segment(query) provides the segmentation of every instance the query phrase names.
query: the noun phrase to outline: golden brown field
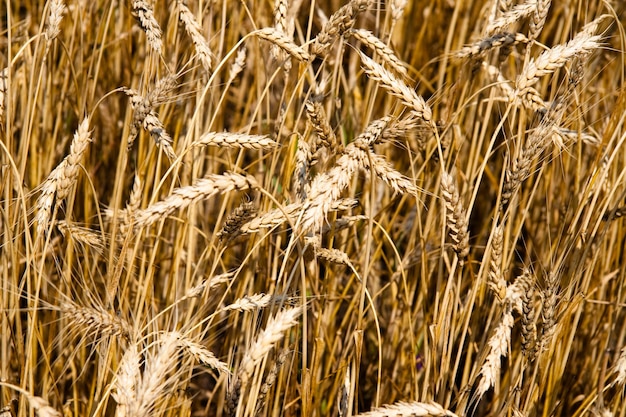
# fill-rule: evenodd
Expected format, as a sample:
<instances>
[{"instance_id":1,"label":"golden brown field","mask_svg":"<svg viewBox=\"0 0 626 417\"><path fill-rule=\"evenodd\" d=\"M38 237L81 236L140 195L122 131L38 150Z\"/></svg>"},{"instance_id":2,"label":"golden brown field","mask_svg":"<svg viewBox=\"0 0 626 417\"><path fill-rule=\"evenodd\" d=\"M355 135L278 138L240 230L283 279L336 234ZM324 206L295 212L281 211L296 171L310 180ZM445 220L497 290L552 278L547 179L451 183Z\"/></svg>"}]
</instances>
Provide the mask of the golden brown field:
<instances>
[{"instance_id":1,"label":"golden brown field","mask_svg":"<svg viewBox=\"0 0 626 417\"><path fill-rule=\"evenodd\" d=\"M271 416L626 417L626 165L625 4L617 0L169 0L23 0L0 4L0 417Z\"/></svg>"}]
</instances>

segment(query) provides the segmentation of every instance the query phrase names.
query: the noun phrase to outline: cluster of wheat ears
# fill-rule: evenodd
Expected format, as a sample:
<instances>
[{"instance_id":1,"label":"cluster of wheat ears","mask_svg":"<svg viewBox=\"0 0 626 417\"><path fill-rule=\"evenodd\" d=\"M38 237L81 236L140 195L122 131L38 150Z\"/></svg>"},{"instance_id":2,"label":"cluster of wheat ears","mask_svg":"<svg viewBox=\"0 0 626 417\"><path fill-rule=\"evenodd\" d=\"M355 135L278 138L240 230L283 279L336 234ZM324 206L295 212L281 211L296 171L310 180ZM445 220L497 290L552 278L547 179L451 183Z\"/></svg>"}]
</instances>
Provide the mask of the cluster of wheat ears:
<instances>
[{"instance_id":1,"label":"cluster of wheat ears","mask_svg":"<svg viewBox=\"0 0 626 417\"><path fill-rule=\"evenodd\" d=\"M626 416L626 178L626 116L624 4L616 0L348 0L6 1L0 7L0 322L0 417L33 416L476 416Z\"/></svg>"}]
</instances>

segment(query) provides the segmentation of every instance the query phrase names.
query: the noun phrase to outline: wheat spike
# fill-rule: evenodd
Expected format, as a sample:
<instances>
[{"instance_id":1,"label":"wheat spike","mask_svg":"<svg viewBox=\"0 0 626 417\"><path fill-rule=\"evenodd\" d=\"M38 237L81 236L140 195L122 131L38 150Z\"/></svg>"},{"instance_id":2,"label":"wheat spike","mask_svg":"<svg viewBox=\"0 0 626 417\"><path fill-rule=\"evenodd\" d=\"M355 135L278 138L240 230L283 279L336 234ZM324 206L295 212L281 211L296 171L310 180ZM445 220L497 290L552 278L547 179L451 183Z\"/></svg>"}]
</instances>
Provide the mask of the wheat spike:
<instances>
[{"instance_id":1,"label":"wheat spike","mask_svg":"<svg viewBox=\"0 0 626 417\"><path fill-rule=\"evenodd\" d=\"M527 37L520 33L501 32L488 37L464 47L454 55L458 58L469 58L473 59L483 55L492 50L498 48L509 48L514 45L530 42Z\"/></svg>"},{"instance_id":2,"label":"wheat spike","mask_svg":"<svg viewBox=\"0 0 626 417\"><path fill-rule=\"evenodd\" d=\"M154 15L153 7L145 0L133 0L131 4L133 12L137 18L140 26L146 34L146 37L151 48L158 54L160 54L162 50L162 41L161 37L162 33L161 29Z\"/></svg>"},{"instance_id":3,"label":"wheat spike","mask_svg":"<svg viewBox=\"0 0 626 417\"><path fill-rule=\"evenodd\" d=\"M139 228L150 225L159 220L166 217L178 209L182 209L187 207L195 202L209 198L219 193L223 193L257 188L258 186L254 177L241 175L227 172L221 175L213 174L208 175L204 178L198 180L192 185L174 189L170 195L163 200L153 204L145 209L137 211L135 215L135 227Z\"/></svg>"},{"instance_id":4,"label":"wheat spike","mask_svg":"<svg viewBox=\"0 0 626 417\"><path fill-rule=\"evenodd\" d=\"M501 365L501 358L507 356L509 348L511 336L511 332L514 322L511 305L507 304L501 320L488 342L489 349L489 353L485 362L481 368L480 373L481 378L477 390L478 400L493 386L499 376Z\"/></svg>"},{"instance_id":5,"label":"wheat spike","mask_svg":"<svg viewBox=\"0 0 626 417\"><path fill-rule=\"evenodd\" d=\"M394 51L385 43L376 36L370 31L363 29L350 29L348 34L374 50L381 59L398 74L404 77L408 75L405 63L397 57Z\"/></svg>"},{"instance_id":6,"label":"wheat spike","mask_svg":"<svg viewBox=\"0 0 626 417\"><path fill-rule=\"evenodd\" d=\"M47 228L54 205L60 204L68 195L78 176L82 159L88 145L91 141L89 129L89 118L85 118L78 127L71 144L70 153L49 175L41 187L41 194L37 202L37 229L40 234Z\"/></svg>"},{"instance_id":7,"label":"wheat spike","mask_svg":"<svg viewBox=\"0 0 626 417\"><path fill-rule=\"evenodd\" d=\"M211 54L211 50L208 42L202 34L201 27L192 12L188 9L183 0L178 0L179 18L184 25L187 32L191 38L201 63L207 72L211 70L212 61Z\"/></svg>"},{"instance_id":8,"label":"wheat spike","mask_svg":"<svg viewBox=\"0 0 626 417\"><path fill-rule=\"evenodd\" d=\"M604 17L601 17L586 25L575 37L565 44L558 45L544 52L534 59L530 60L516 80L516 84L517 96L520 97L525 94L528 88L533 85L543 76L552 73L563 66L569 61L574 58L583 56L592 52L600 47L601 36L594 34Z\"/></svg>"},{"instance_id":9,"label":"wheat spike","mask_svg":"<svg viewBox=\"0 0 626 417\"><path fill-rule=\"evenodd\" d=\"M303 62L306 62L310 60L310 55L301 47L295 44L293 40L284 33L272 27L268 27L255 31L254 34L260 38L266 40L279 47L288 53L293 57Z\"/></svg>"},{"instance_id":10,"label":"wheat spike","mask_svg":"<svg viewBox=\"0 0 626 417\"><path fill-rule=\"evenodd\" d=\"M399 80L390 72L367 56L359 52L366 73L370 78L381 83L384 88L389 91L392 95L400 99L402 103L410 109L412 113L430 124L433 129L437 129L432 119L432 111L421 96L417 95L415 91L407 86L404 82Z\"/></svg>"},{"instance_id":11,"label":"wheat spike","mask_svg":"<svg viewBox=\"0 0 626 417\"><path fill-rule=\"evenodd\" d=\"M314 40L309 49L313 54L325 57L330 47L335 40L341 36L354 25L358 14L366 10L369 6L370 0L351 0L349 3L340 8L337 12L333 13L329 19L324 25Z\"/></svg>"},{"instance_id":12,"label":"wheat spike","mask_svg":"<svg viewBox=\"0 0 626 417\"><path fill-rule=\"evenodd\" d=\"M549 9L551 5L551 0L538 0L536 3L536 8L533 13L530 21L529 30L529 36L528 36L530 40L536 40L543 29Z\"/></svg>"},{"instance_id":13,"label":"wheat spike","mask_svg":"<svg viewBox=\"0 0 626 417\"><path fill-rule=\"evenodd\" d=\"M254 135L224 132L209 132L202 135L193 145L205 145L229 148L238 148L258 150L264 150L275 149L281 145L265 135Z\"/></svg>"},{"instance_id":14,"label":"wheat spike","mask_svg":"<svg viewBox=\"0 0 626 417\"><path fill-rule=\"evenodd\" d=\"M60 24L62 20L64 12L68 11L62 0L52 0L49 4L49 13L46 26L45 36L47 44L48 44L57 37L60 32Z\"/></svg>"},{"instance_id":15,"label":"wheat spike","mask_svg":"<svg viewBox=\"0 0 626 417\"><path fill-rule=\"evenodd\" d=\"M469 253L469 245L468 224L466 220L466 211L462 204L456 184L453 178L450 174L443 171L441 181L441 187L446 209L446 215L450 232L450 236L454 242L454 248L460 259L464 259Z\"/></svg>"},{"instance_id":16,"label":"wheat spike","mask_svg":"<svg viewBox=\"0 0 626 417\"><path fill-rule=\"evenodd\" d=\"M277 342L281 340L285 332L298 323L297 319L301 313L301 308L293 308L282 311L273 318L269 320L265 328L246 352L240 364L238 374L238 378L241 383L241 387L245 387L253 373L255 368L274 346Z\"/></svg>"},{"instance_id":17,"label":"wheat spike","mask_svg":"<svg viewBox=\"0 0 626 417\"><path fill-rule=\"evenodd\" d=\"M434 417L457 417L456 414L444 408L439 404L432 402L427 403L421 402L399 402L392 405L386 405L368 412L359 414L354 417L425 417L429 416Z\"/></svg>"},{"instance_id":18,"label":"wheat spike","mask_svg":"<svg viewBox=\"0 0 626 417\"><path fill-rule=\"evenodd\" d=\"M523 3L518 4L508 9L498 18L489 23L485 30L485 34L487 37L499 32L502 32L506 27L519 21L532 14L536 9L537 0L529 0Z\"/></svg>"}]
</instances>

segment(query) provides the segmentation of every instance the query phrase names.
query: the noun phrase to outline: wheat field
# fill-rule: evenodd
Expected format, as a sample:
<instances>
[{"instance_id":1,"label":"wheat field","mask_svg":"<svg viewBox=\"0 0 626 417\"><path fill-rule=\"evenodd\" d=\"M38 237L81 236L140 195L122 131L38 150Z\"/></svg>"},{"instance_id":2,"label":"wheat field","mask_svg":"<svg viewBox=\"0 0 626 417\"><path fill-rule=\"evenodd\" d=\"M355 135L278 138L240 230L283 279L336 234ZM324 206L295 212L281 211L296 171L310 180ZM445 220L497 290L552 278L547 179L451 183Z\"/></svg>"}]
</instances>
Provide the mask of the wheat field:
<instances>
[{"instance_id":1,"label":"wheat field","mask_svg":"<svg viewBox=\"0 0 626 417\"><path fill-rule=\"evenodd\" d=\"M626 113L626 5L618 0L129 0L5 0L0 7L0 321L0 417L269 416L626 417L626 407Z\"/></svg>"}]
</instances>

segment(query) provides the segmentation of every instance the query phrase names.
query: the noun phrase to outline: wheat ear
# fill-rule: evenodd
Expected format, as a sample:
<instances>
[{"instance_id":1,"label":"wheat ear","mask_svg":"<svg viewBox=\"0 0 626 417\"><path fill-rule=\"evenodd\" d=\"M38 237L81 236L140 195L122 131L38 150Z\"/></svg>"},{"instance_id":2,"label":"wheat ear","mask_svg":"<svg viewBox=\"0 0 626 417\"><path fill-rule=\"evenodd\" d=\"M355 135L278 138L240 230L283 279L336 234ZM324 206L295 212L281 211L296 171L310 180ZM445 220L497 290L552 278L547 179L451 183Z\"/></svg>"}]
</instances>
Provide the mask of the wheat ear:
<instances>
[{"instance_id":1,"label":"wheat ear","mask_svg":"<svg viewBox=\"0 0 626 417\"><path fill-rule=\"evenodd\" d=\"M174 189L170 195L163 200L153 204L142 210L137 211L135 215L135 226L139 228L150 225L157 221L166 217L178 209L183 209L195 202L209 198L221 192L221 194L232 191L244 190L257 188L258 185L254 177L227 172L221 175L213 174L209 174L204 178L197 180L192 186L186 186Z\"/></svg>"},{"instance_id":2,"label":"wheat ear","mask_svg":"<svg viewBox=\"0 0 626 417\"><path fill-rule=\"evenodd\" d=\"M208 42L202 34L201 26L200 25L193 14L185 4L183 0L178 0L179 18L193 42L200 61L207 72L211 70L212 61L211 54L211 50Z\"/></svg>"},{"instance_id":3,"label":"wheat ear","mask_svg":"<svg viewBox=\"0 0 626 417\"><path fill-rule=\"evenodd\" d=\"M282 311L273 318L268 321L267 325L247 351L242 360L239 367L238 376L242 389L244 389L253 374L255 368L274 346L277 342L281 340L285 332L298 323L298 318L301 313L301 308L293 308Z\"/></svg>"},{"instance_id":4,"label":"wheat ear","mask_svg":"<svg viewBox=\"0 0 626 417\"><path fill-rule=\"evenodd\" d=\"M506 357L508 354L511 336L511 332L514 322L511 305L507 304L501 320L488 342L489 349L489 353L485 362L481 368L480 373L481 378L478 384L477 391L478 400L492 387L493 387L499 376L502 357Z\"/></svg>"},{"instance_id":5,"label":"wheat ear","mask_svg":"<svg viewBox=\"0 0 626 417\"><path fill-rule=\"evenodd\" d=\"M425 417L429 416L434 417L457 417L455 413L445 409L440 404L432 402L427 403L421 402L399 402L392 405L386 405L368 412L356 415L355 417L388 417L392 416L397 417Z\"/></svg>"},{"instance_id":6,"label":"wheat ear","mask_svg":"<svg viewBox=\"0 0 626 417\"><path fill-rule=\"evenodd\" d=\"M363 29L350 29L348 34L363 43L376 52L377 55L391 68L398 74L404 77L408 75L405 63L397 57L395 53L386 43L381 40L370 31Z\"/></svg>"},{"instance_id":7,"label":"wheat ear","mask_svg":"<svg viewBox=\"0 0 626 417\"><path fill-rule=\"evenodd\" d=\"M358 14L366 10L369 6L370 0L351 0L349 3L340 8L337 12L333 13L327 22L323 25L322 29L318 34L311 45L309 50L315 55L326 56L330 47L335 40L341 36L355 24Z\"/></svg>"},{"instance_id":8,"label":"wheat ear","mask_svg":"<svg viewBox=\"0 0 626 417\"><path fill-rule=\"evenodd\" d=\"M68 11L62 0L52 0L49 4L49 13L46 26L45 32L45 36L48 46L50 42L57 37L60 32L60 24L62 20L64 12Z\"/></svg>"},{"instance_id":9,"label":"wheat ear","mask_svg":"<svg viewBox=\"0 0 626 417\"><path fill-rule=\"evenodd\" d=\"M460 259L464 259L469 253L469 243L468 224L466 218L466 211L462 204L456 184L453 178L449 173L442 172L441 185L442 193L446 209L446 215L451 237L454 243L454 248Z\"/></svg>"},{"instance_id":10,"label":"wheat ear","mask_svg":"<svg viewBox=\"0 0 626 417\"><path fill-rule=\"evenodd\" d=\"M501 16L489 23L485 29L485 35L490 36L496 33L501 32L508 26L521 20L535 12L537 0L529 0L525 2L509 8Z\"/></svg>"},{"instance_id":11,"label":"wheat ear","mask_svg":"<svg viewBox=\"0 0 626 417\"><path fill-rule=\"evenodd\" d=\"M68 195L78 176L81 161L88 145L91 141L89 129L89 118L85 118L78 127L71 144L70 153L49 175L41 187L41 194L37 202L37 229L40 234L46 229L54 206L60 204Z\"/></svg>"},{"instance_id":12,"label":"wheat ear","mask_svg":"<svg viewBox=\"0 0 626 417\"><path fill-rule=\"evenodd\" d=\"M366 73L370 78L381 83L382 86L394 96L400 99L402 103L410 109L413 114L430 124L433 129L437 129L432 119L432 111L421 96L417 95L415 91L407 86L403 81L399 80L389 71L363 53L359 53Z\"/></svg>"},{"instance_id":13,"label":"wheat ear","mask_svg":"<svg viewBox=\"0 0 626 417\"><path fill-rule=\"evenodd\" d=\"M530 21L529 28L529 39L536 40L543 29L549 9L551 4L551 0L538 0L536 4L536 8L533 13Z\"/></svg>"},{"instance_id":14,"label":"wheat ear","mask_svg":"<svg viewBox=\"0 0 626 417\"><path fill-rule=\"evenodd\" d=\"M133 0L131 4L133 12L137 18L140 26L146 34L146 37L151 48L158 54L160 54L162 50L162 41L161 37L162 33L161 29L154 15L153 7L145 0Z\"/></svg>"},{"instance_id":15,"label":"wheat ear","mask_svg":"<svg viewBox=\"0 0 626 417\"><path fill-rule=\"evenodd\" d=\"M295 44L293 40L284 33L272 27L268 27L252 32L257 36L262 39L266 40L279 47L300 61L305 62L310 60L310 55L301 47Z\"/></svg>"},{"instance_id":16,"label":"wheat ear","mask_svg":"<svg viewBox=\"0 0 626 417\"><path fill-rule=\"evenodd\" d=\"M263 135L254 135L224 132L209 132L202 135L193 145L205 145L229 148L240 148L258 150L267 150L276 148L281 145L267 136Z\"/></svg>"},{"instance_id":17,"label":"wheat ear","mask_svg":"<svg viewBox=\"0 0 626 417\"><path fill-rule=\"evenodd\" d=\"M530 42L527 37L520 33L501 32L464 47L454 55L458 58L471 58L473 59L483 55L492 50L498 48L509 48L517 44Z\"/></svg>"},{"instance_id":18,"label":"wheat ear","mask_svg":"<svg viewBox=\"0 0 626 417\"><path fill-rule=\"evenodd\" d=\"M517 95L520 97L526 93L528 87L533 85L543 76L552 73L563 66L573 58L583 56L597 49L601 46L601 35L593 35L604 17L600 17L586 25L575 37L565 44L558 45L540 54L537 58L530 61L525 66L516 81L516 85Z\"/></svg>"}]
</instances>

